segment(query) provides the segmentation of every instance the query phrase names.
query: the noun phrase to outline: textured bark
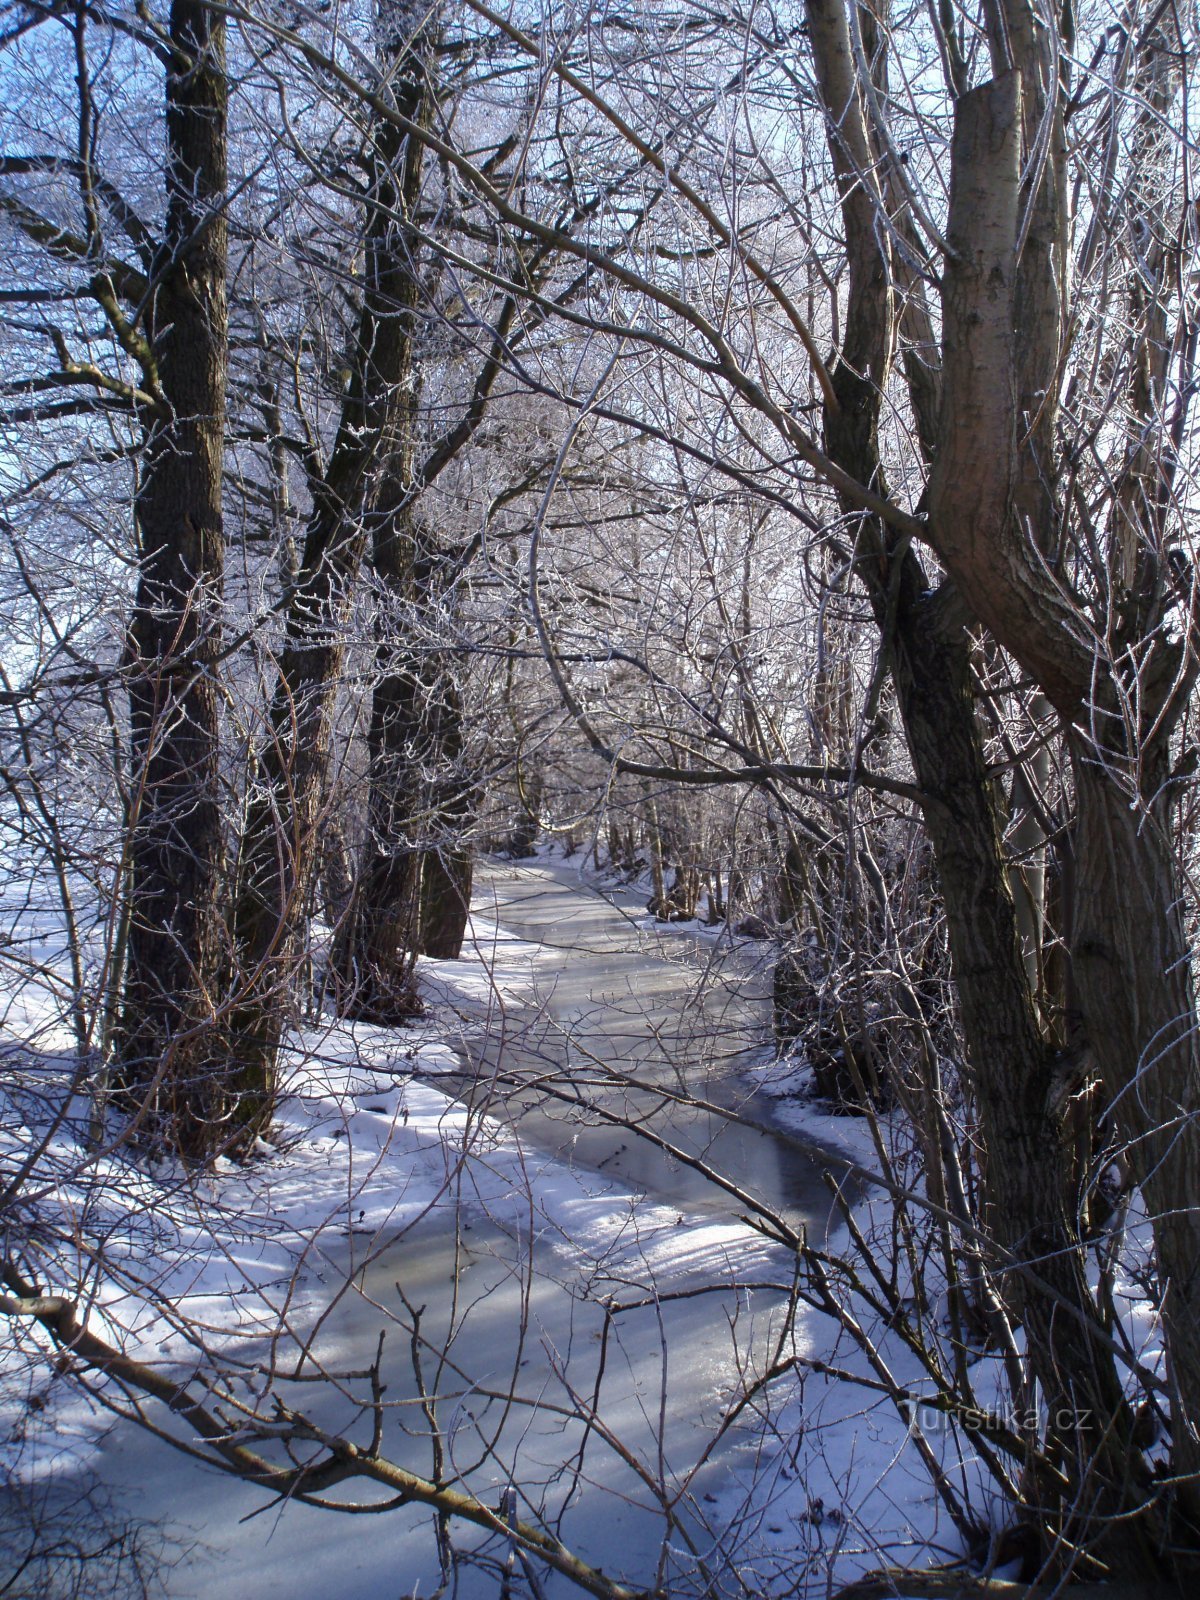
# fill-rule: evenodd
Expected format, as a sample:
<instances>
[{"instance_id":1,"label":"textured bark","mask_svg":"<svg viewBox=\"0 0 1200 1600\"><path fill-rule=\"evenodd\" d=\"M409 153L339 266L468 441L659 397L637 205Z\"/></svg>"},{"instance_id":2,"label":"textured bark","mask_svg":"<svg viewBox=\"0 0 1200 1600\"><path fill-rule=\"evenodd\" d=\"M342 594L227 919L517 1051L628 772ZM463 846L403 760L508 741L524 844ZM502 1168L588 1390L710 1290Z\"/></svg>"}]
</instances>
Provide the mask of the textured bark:
<instances>
[{"instance_id":1,"label":"textured bark","mask_svg":"<svg viewBox=\"0 0 1200 1600\"><path fill-rule=\"evenodd\" d=\"M1087 1283L1083 1253L1066 1180L1056 1056L1043 1035L1022 950L991 782L983 761L964 608L951 588L933 596L919 559L874 518L862 517L859 529L860 568L883 634L943 895L973 1103L979 1120L985 1225L995 1244L990 1265L1008 1304L1025 1326L1029 1359L1049 1417L1044 1447L1062 1477L1038 1469L1026 1485L1029 1521L1052 1560L1059 1538L1099 1547L1119 1566L1155 1560L1137 1515L1151 1498L1148 1468L1132 1445L1132 1421ZM1053 605L1035 586L1037 565L1010 532L1018 432L1013 350L1021 106L1019 77L1012 75L959 101L952 176L951 245L956 254L946 270L942 410L935 430L925 372L914 401L932 468L928 499L939 551L996 617L1028 616L1030 604ZM832 376L838 404L825 410L826 448L833 461L878 492L885 492L876 430L897 333L890 264L871 185L878 170L859 96L844 9L836 0L809 5L810 30L841 193L849 273L845 340ZM1046 673L1068 701L1077 685ZM1120 1540L1106 1539L1116 1516L1127 1517ZM1062 658L1046 648L1040 658L1061 673ZM884 56L864 41L882 79Z\"/></svg>"},{"instance_id":2,"label":"textured bark","mask_svg":"<svg viewBox=\"0 0 1200 1600\"><path fill-rule=\"evenodd\" d=\"M335 927L347 909L353 890L353 863L343 823L337 811L327 804L320 838L320 897L326 920Z\"/></svg>"},{"instance_id":3,"label":"textured bark","mask_svg":"<svg viewBox=\"0 0 1200 1600\"><path fill-rule=\"evenodd\" d=\"M427 662L405 649L413 611L416 529L411 504L416 400L415 385L405 397L394 440L388 482L397 503L377 523L373 553L374 570L381 587L376 669L369 734L370 768L366 841L349 910L334 953L343 1014L381 1022L411 1016L417 1008L412 972L419 946L423 866L420 839L425 826L423 766L428 757L425 730L434 683L428 681Z\"/></svg>"},{"instance_id":4,"label":"textured bark","mask_svg":"<svg viewBox=\"0 0 1200 1600\"><path fill-rule=\"evenodd\" d=\"M1065 50L1048 49L1045 27L1028 0L1001 0L989 15L994 24L1003 9L1007 46L1020 81L1020 128L1023 163L1020 198L1025 229L1014 274L1013 328L1020 330L1013 358L1014 418L1021 446L1015 454L1012 502L1014 536L1022 548L1057 565L1062 552L1057 489L1058 370L1066 321L1070 228L1065 130L1062 116L1052 112L1070 99L1069 68L1073 18L1070 6L1061 9ZM1031 159L1031 152L1043 150L1040 163Z\"/></svg>"},{"instance_id":5,"label":"textured bark","mask_svg":"<svg viewBox=\"0 0 1200 1600\"><path fill-rule=\"evenodd\" d=\"M391 430L387 479L375 522L371 564L380 587L376 659L369 741L368 835L348 914L341 927L333 958L341 1006L347 1014L379 1021L411 1015L417 1007L412 967L419 952L450 960L460 955L469 910L473 859L465 838L473 808L470 786L461 779L463 739L461 698L452 657L414 634L431 632L426 619L440 606L444 561L421 527L418 510L417 455L421 372L410 356L409 380L398 400ZM410 266L410 292L403 313L412 336L420 295L415 270ZM489 378L487 368L476 387L473 404L484 406ZM480 418L470 413L455 431L465 440Z\"/></svg>"},{"instance_id":6,"label":"textured bark","mask_svg":"<svg viewBox=\"0 0 1200 1600\"><path fill-rule=\"evenodd\" d=\"M476 790L464 768L465 751L462 697L452 658L439 657L440 675L432 704L430 764L429 821L422 863L419 938L420 952L438 959L457 959L461 953L470 910L474 857L468 834L475 815Z\"/></svg>"},{"instance_id":7,"label":"textured bark","mask_svg":"<svg viewBox=\"0 0 1200 1600\"><path fill-rule=\"evenodd\" d=\"M218 756L220 724L217 670L223 568L222 475L227 349L226 280L226 95L223 22L197 0L174 0L170 36L179 53L167 71L167 199L165 236L157 266L151 330L166 413L148 425L135 511L142 560L129 638L131 738L134 801L129 846L130 921L120 1074L127 1104L135 1111L151 1095L148 1124L154 1134L189 1155L207 1155L221 1143L224 1087L214 1056L213 1025L224 947L220 900L223 866Z\"/></svg>"},{"instance_id":8,"label":"textured bark","mask_svg":"<svg viewBox=\"0 0 1200 1600\"><path fill-rule=\"evenodd\" d=\"M1009 1309L1025 1327L1029 1359L1049 1421L1043 1448L1064 1476L1058 1482L1037 1470L1026 1485L1026 1515L1051 1557L1060 1537L1085 1546L1118 1567L1143 1569L1156 1562L1157 1527L1141 1526L1140 1512L1152 1517L1155 1497L1148 1467L1133 1442L1134 1425L1088 1284L1062 1121L1067 1098L1060 1058L1042 1032L1022 948L991 781L980 744L968 637L947 595L931 596L911 551L870 587L882 623L891 591L892 671L942 893L967 1060L969 1089L979 1123L984 1226L996 1245L989 1264ZM1122 1526L1121 1539L1113 1550L1113 1526Z\"/></svg>"},{"instance_id":9,"label":"textured bark","mask_svg":"<svg viewBox=\"0 0 1200 1600\"><path fill-rule=\"evenodd\" d=\"M984 1225L998 1247L990 1263L1008 1305L1025 1327L1028 1354L1048 1420L1044 1449L1064 1476L1060 1483L1037 1471L1025 1486L1027 1518L1052 1559L1063 1536L1121 1570L1146 1572L1158 1566L1156 1497L1148 1465L1134 1442L1134 1424L1087 1280L1063 1121L1071 1081L1068 1069L1042 1033L1022 949L991 784L980 747L967 638L962 629L937 617L938 602L921 598L913 574L898 605L893 668L914 769L927 800L923 808L943 896L972 1095L979 1121Z\"/></svg>"},{"instance_id":10,"label":"textured bark","mask_svg":"<svg viewBox=\"0 0 1200 1600\"><path fill-rule=\"evenodd\" d=\"M424 851L421 891L420 947L422 953L437 959L457 959L461 954L466 931L473 880L474 857L469 848L449 843Z\"/></svg>"},{"instance_id":11,"label":"textured bark","mask_svg":"<svg viewBox=\"0 0 1200 1600\"><path fill-rule=\"evenodd\" d=\"M1021 422L1017 378L1017 240L1022 212L1021 175L1022 86L1019 74L1012 72L963 96L956 105L948 240L951 250L944 272L942 410L936 452L927 491L931 541L972 611L1031 673L1058 710L1070 715L1079 704L1090 678L1091 659L1076 638L1074 610L1037 557L1035 539L1040 530L1019 514L1018 482L1028 479L1028 438L1017 451ZM1057 342L1042 387L1052 380Z\"/></svg>"},{"instance_id":12,"label":"textured bark","mask_svg":"<svg viewBox=\"0 0 1200 1600\"><path fill-rule=\"evenodd\" d=\"M348 1015L379 1021L412 1015L417 1006L412 976L414 959L420 952L442 959L457 959L465 936L473 873L473 854L463 840L472 819L472 789L460 776L462 749L462 706L451 662L437 651L406 658L402 648L385 641L379 649L385 666L374 691L370 736L371 766L367 840L349 912L340 928L333 958L342 1010Z\"/></svg>"},{"instance_id":13,"label":"textured bark","mask_svg":"<svg viewBox=\"0 0 1200 1600\"><path fill-rule=\"evenodd\" d=\"M1159 1269L1172 1310L1164 1320L1175 1387L1174 1464L1184 1479L1174 1495L1195 1522L1195 1488L1186 1481L1200 1466L1196 1429L1200 1414L1200 1299L1196 1279L1200 1185L1200 1068L1195 1041L1197 1022L1180 915L1183 885L1169 846L1167 741L1183 703L1181 667L1170 649L1150 642L1163 613L1161 534L1150 515L1139 529L1136 592L1107 616L1109 648L1092 654L1082 608L1037 556L1054 559L1057 469L1044 428L1029 429L1029 407L1053 410L1063 316L1050 246L1058 207L1055 127L1046 168L1047 196L1034 196L1033 223L1044 231L1039 250L1016 271L1022 203L1016 176L1030 152L1023 148L1020 80L1012 72L958 102L944 305L945 360L941 438L928 493L931 535L937 551L997 640L1032 674L1071 731L1078 820L1074 849L1076 897L1071 956L1084 1026L1137 1181L1151 1210ZM1036 104L1044 105L1049 88L1035 73ZM1175 1536L1194 1545L1195 1528ZM1141 725L1127 726L1134 705Z\"/></svg>"},{"instance_id":14,"label":"textured bark","mask_svg":"<svg viewBox=\"0 0 1200 1600\"><path fill-rule=\"evenodd\" d=\"M265 747L260 756L261 779L251 797L241 846L233 930L237 992L229 1036L238 1095L237 1121L246 1141L265 1128L273 1112L278 1054L306 925L328 783L333 723L345 646L345 624L363 558L379 522L394 518L396 449L406 436L413 374L412 313L417 297L406 218L419 191L423 152L417 140L405 140L390 123L381 121L374 130L373 179L365 241L364 287L355 361L329 465L314 494L299 575L291 597ZM402 113L420 119L427 104L422 45L426 8L400 5L380 10L381 54L400 63L395 92Z\"/></svg>"},{"instance_id":15,"label":"textured bark","mask_svg":"<svg viewBox=\"0 0 1200 1600\"><path fill-rule=\"evenodd\" d=\"M1094 1056L1131 1166L1153 1223L1173 1393L1173 1467L1182 1474L1200 1474L1200 1207L1200 1063L1190 951L1183 923L1181 878L1171 845L1165 750L1139 763L1141 780L1155 800L1132 800L1117 757L1081 740L1074 750L1077 814L1076 853L1082 868L1076 893L1073 956L1074 977ZM1200 1503L1194 1482L1186 1487L1189 1515L1199 1521Z\"/></svg>"},{"instance_id":16,"label":"textured bark","mask_svg":"<svg viewBox=\"0 0 1200 1600\"><path fill-rule=\"evenodd\" d=\"M1014 769L1010 807L1015 818L1010 837L1011 851L1017 859L1010 875L1024 961L1031 992L1042 1000L1046 992L1042 965L1046 904L1046 835L1035 805L1038 796L1048 793L1051 773L1048 743L1044 740L1028 757L1027 767L1021 764ZM1044 722L1050 709L1042 696L1036 695L1029 711L1036 725Z\"/></svg>"},{"instance_id":17,"label":"textured bark","mask_svg":"<svg viewBox=\"0 0 1200 1600\"><path fill-rule=\"evenodd\" d=\"M417 1007L412 972L418 953L456 960L465 935L473 873L473 855L466 838L473 815L473 786L464 778L462 701L453 656L429 645L415 645L409 630L437 603L437 561L417 533L411 503L413 415L394 464L405 497L393 518L380 519L373 564L383 587L369 745L368 835L349 912L342 924L333 956L341 1007L346 1014L376 1020L411 1015Z\"/></svg>"}]
</instances>

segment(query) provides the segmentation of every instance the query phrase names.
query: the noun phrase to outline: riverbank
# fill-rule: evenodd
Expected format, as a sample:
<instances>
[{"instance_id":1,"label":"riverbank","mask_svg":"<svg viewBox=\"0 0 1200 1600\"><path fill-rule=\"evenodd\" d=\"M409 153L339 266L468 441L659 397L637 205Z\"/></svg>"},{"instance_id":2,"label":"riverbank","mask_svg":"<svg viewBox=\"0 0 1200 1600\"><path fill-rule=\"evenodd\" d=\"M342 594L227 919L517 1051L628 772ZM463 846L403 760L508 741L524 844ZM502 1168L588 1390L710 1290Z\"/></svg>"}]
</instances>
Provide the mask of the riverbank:
<instances>
[{"instance_id":1,"label":"riverbank","mask_svg":"<svg viewBox=\"0 0 1200 1600\"><path fill-rule=\"evenodd\" d=\"M384 1330L398 1363L388 1370L387 1446L428 1473L439 1453L481 1496L516 1481L531 1512L557 1519L586 1556L643 1584L669 1569L678 1594L711 1580L726 1594L789 1592L806 1573L817 1586L921 1547L940 1534L927 1483L905 1460L904 1426L885 1400L812 1371L815 1362L856 1369L833 1321L807 1309L785 1316L792 1261L737 1219L735 1204L654 1196L645 1171L633 1187L569 1124L574 1149L540 1146L494 1091L489 1107L451 1098L440 1085L461 1088L464 1050L480 1075L499 1064L498 1042L537 1064L583 1068L595 1083L605 1028L617 1066L675 1065L681 1042L705 1040L716 1024L738 1043L743 1023L718 985L716 1004L680 1002L671 985L713 978L713 968L646 949L635 919L542 863L484 874L466 960L422 965L431 1015L407 1030L327 1024L297 1037L275 1144L251 1168L188 1180L180 1172L106 1168L57 1188L60 1207L106 1208L106 1258L92 1315L113 1338L183 1374L194 1368L200 1338L260 1396L273 1383L340 1428L362 1417L362 1379ZM264 1507L247 1486L216 1478L127 1423L106 1434L103 1416L47 1380L37 1395L54 1430L39 1429L11 1385L6 1421L11 1455L25 1474L98 1475L116 1496L196 1548L167 1580L173 1598L293 1595L299 1563L311 1594L367 1599L435 1590L441 1580L429 1517L413 1510L363 1522L296 1505ZM459 1595L495 1593L495 1571L484 1562L456 1575ZM784 1369L773 1387L756 1387L771 1365ZM640 1141L602 1127L613 1147ZM708 1151L709 1124L692 1131ZM480 1558L478 1538L459 1546Z\"/></svg>"}]
</instances>

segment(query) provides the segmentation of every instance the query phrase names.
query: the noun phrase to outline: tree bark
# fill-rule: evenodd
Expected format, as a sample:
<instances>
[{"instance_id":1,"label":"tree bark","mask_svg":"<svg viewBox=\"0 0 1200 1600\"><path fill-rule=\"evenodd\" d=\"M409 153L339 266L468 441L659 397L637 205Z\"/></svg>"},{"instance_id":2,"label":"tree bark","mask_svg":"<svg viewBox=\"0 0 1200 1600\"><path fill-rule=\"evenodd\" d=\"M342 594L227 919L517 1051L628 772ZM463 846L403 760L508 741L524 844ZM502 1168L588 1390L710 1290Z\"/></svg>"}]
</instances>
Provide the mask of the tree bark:
<instances>
[{"instance_id":1,"label":"tree bark","mask_svg":"<svg viewBox=\"0 0 1200 1600\"><path fill-rule=\"evenodd\" d=\"M996 638L1031 674L1056 708L1070 741L1077 807L1072 958L1083 1022L1137 1181L1150 1210L1160 1273L1171 1311L1163 1317L1175 1390L1173 1462L1181 1478L1174 1497L1194 1524L1180 1542L1196 1544L1196 1474L1200 1469L1200 1285L1197 1280L1200 1120L1194 1115L1200 1082L1196 1011L1181 916L1183 882L1169 847L1168 739L1184 703L1187 672L1155 635L1164 613L1161 532L1150 523L1141 528L1138 582L1117 607L1103 597L1104 574L1094 574L1109 613L1098 631L1047 563L1059 536L1045 486L1056 484L1057 468L1043 433L1018 439L1020 394L1051 407L1057 382L1061 321L1050 327L1053 285L1033 283L1024 254L1018 271L1023 92L1019 74L1009 73L958 101L944 298L943 416L939 452L928 490L931 538L939 555ZM1051 201L1035 196L1032 221L1051 227ZM1032 71L1036 111L1048 89Z\"/></svg>"},{"instance_id":2,"label":"tree bark","mask_svg":"<svg viewBox=\"0 0 1200 1600\"><path fill-rule=\"evenodd\" d=\"M130 921L119 1069L126 1103L135 1113L145 1104L150 1134L189 1156L208 1156L222 1143L225 1085L213 1036L224 954L222 890L224 868L219 777L220 714L217 675L224 555L222 480L227 360L226 261L226 94L223 21L198 0L173 0L169 26L173 55L166 77L167 179L166 232L158 260L150 331L166 413L148 424L135 508L141 563L128 647L133 802L129 846Z\"/></svg>"},{"instance_id":3,"label":"tree bark","mask_svg":"<svg viewBox=\"0 0 1200 1600\"><path fill-rule=\"evenodd\" d=\"M411 1016L419 1007L413 983L413 964L418 953L453 960L460 955L469 913L474 858L467 837L473 814L473 787L463 773L464 738L462 697L453 656L430 639L426 644L412 636L418 623L437 603L437 560L418 533L411 505L406 502L391 521L381 524L374 556L375 571L384 586L369 741L368 835L349 912L342 925L333 956L340 1004L345 1014L378 1021Z\"/></svg>"},{"instance_id":4,"label":"tree bark","mask_svg":"<svg viewBox=\"0 0 1200 1600\"><path fill-rule=\"evenodd\" d=\"M1116 754L1077 738L1072 749L1077 801L1076 856L1080 866L1074 906L1073 973L1089 1039L1127 1159L1137 1179L1154 1230L1172 1394L1172 1462L1175 1472L1189 1476L1182 1489L1190 1518L1200 1525L1200 1269L1200 1061L1190 949L1183 922L1183 887L1171 840L1169 778L1164 740L1141 752L1138 768L1144 792L1140 795Z\"/></svg>"},{"instance_id":5,"label":"tree bark","mask_svg":"<svg viewBox=\"0 0 1200 1600\"><path fill-rule=\"evenodd\" d=\"M450 840L424 852L421 891L420 947L422 953L436 959L459 959L467 931L473 880L474 856L469 848Z\"/></svg>"},{"instance_id":6,"label":"tree bark","mask_svg":"<svg viewBox=\"0 0 1200 1600\"><path fill-rule=\"evenodd\" d=\"M406 659L403 648L385 643L379 648L385 667L375 686L370 737L371 763L367 841L349 911L342 923L333 958L342 1013L379 1022L400 1020L420 1009L413 982L414 961L420 952L442 959L458 958L465 933L472 881L472 854L462 840L470 821L470 790L458 778L462 741L460 693L446 658L438 651Z\"/></svg>"},{"instance_id":7,"label":"tree bark","mask_svg":"<svg viewBox=\"0 0 1200 1600\"><path fill-rule=\"evenodd\" d=\"M947 260L943 286L942 412L927 493L931 541L971 610L1006 648L1019 639L1018 656L1060 713L1077 707L1090 675L1090 658L1077 636L1077 617L1065 592L1049 581L1036 552L1045 530L1017 514L1018 483L1027 477L1018 447L1019 420L1015 328L1018 311L1017 239L1022 213L1021 170L1022 82L1012 71L957 101L952 156ZM1043 378L1043 389L1052 380L1057 343Z\"/></svg>"},{"instance_id":8,"label":"tree bark","mask_svg":"<svg viewBox=\"0 0 1200 1600\"><path fill-rule=\"evenodd\" d=\"M473 881L474 854L467 835L475 816L476 790L464 768L465 745L461 686L455 681L453 657L439 657L440 679L434 703L433 749L434 773L430 806L431 820L422 865L419 943L421 953L437 959L458 959L467 930Z\"/></svg>"},{"instance_id":9,"label":"tree bark","mask_svg":"<svg viewBox=\"0 0 1200 1600\"><path fill-rule=\"evenodd\" d=\"M236 1120L244 1143L266 1128L274 1108L278 1055L305 929L328 779L333 721L345 648L345 626L362 559L382 524L390 525L407 483L396 484L396 464L403 461L413 378L412 314L418 297L407 221L420 189L423 148L382 118L373 130L372 173L365 242L364 286L355 361L329 465L315 493L299 574L292 596L264 748L241 843L233 932L237 972L229 1045L235 1060ZM402 114L419 121L428 111L423 47L427 8L404 4L381 8L379 24L382 58L399 64L394 92Z\"/></svg>"},{"instance_id":10,"label":"tree bark","mask_svg":"<svg viewBox=\"0 0 1200 1600\"><path fill-rule=\"evenodd\" d=\"M985 1225L995 1242L990 1267L1007 1303L1024 1324L1030 1364L1048 1417L1044 1441L1030 1434L1030 1461L1053 1462L1059 1476L1040 1465L1027 1485L1029 1519L1052 1560L1061 1540L1106 1548L1118 1565L1155 1558L1140 1541L1138 1515L1152 1499L1148 1470L1131 1443L1132 1421L1090 1291L1066 1178L1055 1055L1042 1033L1026 968L974 704L970 645L960 601L949 586L933 596L919 559L876 519L862 515L857 542L860 564L890 663L943 895L973 1101L979 1121ZM933 464L927 500L951 571L966 570L998 619L1024 613L1033 579L1006 519L1016 477L1016 392L1012 358L1016 220L1019 213L1020 79L1015 74L960 99L952 171L952 268L947 266L941 421L933 427L925 394L913 394ZM811 0L810 30L846 227L849 276L845 340L832 375L837 404L825 406L826 447L831 458L865 485L885 494L877 424L897 333L891 265L879 216L888 203L874 176L884 169L867 131L843 6L836 0ZM867 53L882 76L887 57L868 36ZM1000 561L1004 575L989 588L984 576ZM1119 1539L1110 1538L1115 1516L1129 1518ZM1061 658L1046 647L1039 659L1061 668Z\"/></svg>"},{"instance_id":11,"label":"tree bark","mask_svg":"<svg viewBox=\"0 0 1200 1600\"><path fill-rule=\"evenodd\" d=\"M991 784L979 742L968 641L961 624L937 615L946 598L922 600L914 573L897 608L893 670L914 769L926 800L923 808L943 896L973 1102L979 1119L984 1225L998 1247L989 1264L1009 1308L1025 1326L1027 1355L1048 1418L1043 1448L1065 1476L1059 1484L1036 1474L1026 1486L1028 1520L1039 1531L1048 1557L1061 1537L1132 1570L1155 1562L1154 1530L1141 1530L1138 1513L1152 1511L1154 1496L1148 1466L1133 1442L1134 1424L1088 1283L1063 1129L1071 1073L1042 1030L1024 958ZM1032 1404L1031 1394L1013 1398L1020 1407Z\"/></svg>"}]
</instances>

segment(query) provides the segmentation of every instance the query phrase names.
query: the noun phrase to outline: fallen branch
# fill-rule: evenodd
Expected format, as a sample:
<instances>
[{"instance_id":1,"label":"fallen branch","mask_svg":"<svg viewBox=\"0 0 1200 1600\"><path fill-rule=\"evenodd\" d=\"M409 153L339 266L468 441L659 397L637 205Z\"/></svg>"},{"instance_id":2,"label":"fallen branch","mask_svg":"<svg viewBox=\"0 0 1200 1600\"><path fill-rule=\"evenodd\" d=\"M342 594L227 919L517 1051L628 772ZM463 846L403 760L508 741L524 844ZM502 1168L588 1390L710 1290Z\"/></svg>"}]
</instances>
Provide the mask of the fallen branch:
<instances>
[{"instance_id":1,"label":"fallen branch","mask_svg":"<svg viewBox=\"0 0 1200 1600\"><path fill-rule=\"evenodd\" d=\"M304 1415L279 1405L273 1419L255 1416L233 1425L196 1398L189 1383L180 1383L115 1348L79 1322L75 1301L59 1296L40 1294L7 1262L0 1275L11 1294L0 1294L0 1315L35 1321L50 1335L62 1359L80 1362L85 1368L158 1401L188 1424L208 1448L202 1455L212 1465L266 1489L279 1497L350 1512L383 1511L404 1503L424 1504L444 1515L457 1517L511 1541L598 1600L661 1600L661 1591L632 1590L583 1561L551 1534L522 1520L511 1521L467 1491L429 1482L377 1453L320 1428ZM298 1466L280 1466L266 1459L247 1443L281 1438L314 1442L325 1452L319 1460ZM315 1498L334 1486L361 1478L392 1490L392 1498L378 1506Z\"/></svg>"}]
</instances>

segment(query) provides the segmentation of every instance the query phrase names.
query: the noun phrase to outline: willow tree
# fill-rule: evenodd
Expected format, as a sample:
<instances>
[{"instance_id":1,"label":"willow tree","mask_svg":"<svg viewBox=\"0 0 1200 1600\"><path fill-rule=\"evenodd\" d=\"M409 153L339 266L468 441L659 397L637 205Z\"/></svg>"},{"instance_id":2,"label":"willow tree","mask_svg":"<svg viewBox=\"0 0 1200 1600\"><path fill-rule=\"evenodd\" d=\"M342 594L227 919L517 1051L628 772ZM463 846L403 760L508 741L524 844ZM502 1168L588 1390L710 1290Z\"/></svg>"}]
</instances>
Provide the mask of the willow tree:
<instances>
[{"instance_id":1,"label":"willow tree","mask_svg":"<svg viewBox=\"0 0 1200 1600\"><path fill-rule=\"evenodd\" d=\"M1066 147L1059 117L1068 100L1065 57L1054 58L1030 14L1003 22L1004 47L1028 52L996 81L971 89L953 31L945 37L956 102L940 306L933 308L913 263L922 260L924 210L895 154L894 131L886 118L891 47L882 11L849 12L840 2L809 7L809 32L841 205L847 266L846 323L824 404L825 443L833 462L880 495L889 493L879 424L897 350L926 482L917 529L900 530L890 512L861 513L854 490L842 488L842 507L857 518L858 560L884 639L940 878L982 1146L984 1209L1001 1303L1025 1325L1031 1370L1046 1412L1045 1438L1023 1486L1027 1512L1048 1560L1083 1547L1113 1565L1164 1561L1167 1542L1150 1469L1139 1450L1104 1318L1089 1292L1077 1188L1070 1169L1064 1114L1079 1062L1078 1028L1039 995L1001 847L1005 819L985 767L971 654L980 621L1029 669L1070 727L1084 708L1096 658L1084 652L1085 677L1064 697L1061 674L1084 622L1084 596L1064 594L1064 566L1085 574L1066 546L1069 518L1057 485L1062 457L1053 401L1065 341ZM1110 1044L1121 990L1087 993L1079 973L1086 1034ZM1086 897L1106 873L1079 826L1075 866ZM1123 1099L1137 1054L1107 1063L1112 1100ZM1170 1205L1159 1214L1163 1269L1178 1272ZM1189 1460L1187 1410L1177 1414L1179 1460ZM1078 969L1085 918L1076 907L1072 953ZM914 536L930 546L948 574L939 581ZM1162 932L1153 921L1140 929L1147 954ZM1194 1338L1189 1311L1177 1334L1186 1350ZM1037 638L1038 594L1052 641ZM1087 741L1073 746L1092 772Z\"/></svg>"},{"instance_id":2,"label":"willow tree","mask_svg":"<svg viewBox=\"0 0 1200 1600\"><path fill-rule=\"evenodd\" d=\"M989 31L993 76L957 96L942 294L942 393L922 530L970 609L1046 695L1069 748L1075 795L1074 877L1069 954L1083 1035L1152 1221L1171 1369L1171 1444L1178 1499L1195 1536L1200 1445L1200 1060L1181 867L1173 836L1173 735L1186 709L1195 674L1192 596L1176 551L1187 535L1188 495L1181 471L1195 339L1188 264L1194 245L1181 194L1183 148L1169 132L1183 85L1184 40L1167 12L1126 14L1109 63L1110 89L1090 138L1104 155L1072 228L1067 117L1087 85L1072 86L1067 53L1032 7L1011 7ZM1144 1466L1129 1464L1122 1480L1147 1512L1162 1499ZM1047 1261L1075 1249L1071 1234L1046 1222L1031 1238ZM1063 1090L1048 1069L1037 1085L1049 1123Z\"/></svg>"}]
</instances>

